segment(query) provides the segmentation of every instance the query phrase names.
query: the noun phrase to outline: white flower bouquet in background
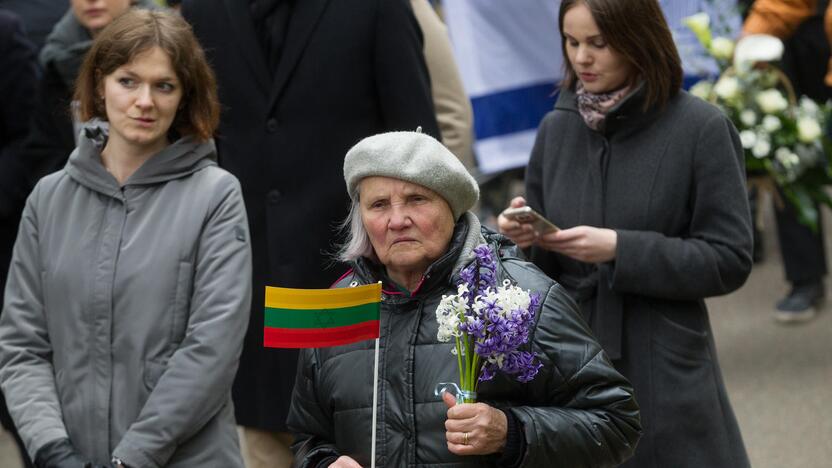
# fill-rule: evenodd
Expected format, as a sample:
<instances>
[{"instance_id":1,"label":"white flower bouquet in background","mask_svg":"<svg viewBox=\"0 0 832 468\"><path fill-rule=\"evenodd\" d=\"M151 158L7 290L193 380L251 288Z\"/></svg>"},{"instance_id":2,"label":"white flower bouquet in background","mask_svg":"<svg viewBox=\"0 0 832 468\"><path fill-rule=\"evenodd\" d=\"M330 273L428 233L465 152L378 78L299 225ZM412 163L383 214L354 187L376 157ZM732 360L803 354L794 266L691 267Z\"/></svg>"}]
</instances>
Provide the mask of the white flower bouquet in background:
<instances>
[{"instance_id":1,"label":"white flower bouquet in background","mask_svg":"<svg viewBox=\"0 0 832 468\"><path fill-rule=\"evenodd\" d=\"M829 164L830 146L826 133L831 108L828 103L819 104L804 96L798 99L794 94L791 83L782 72L771 64L783 56L783 44L778 38L765 35L753 35L745 37L738 43L723 37L712 38L707 14L699 13L684 20L708 53L716 59L720 69L719 77L700 81L691 88L690 93L715 104L725 112L740 132L740 140L745 153L746 167L750 174L766 174L776 183L789 202L796 207L800 221L813 229L817 229L818 215L815 202L832 207L832 200L823 188L832 183L832 169Z\"/></svg>"}]
</instances>

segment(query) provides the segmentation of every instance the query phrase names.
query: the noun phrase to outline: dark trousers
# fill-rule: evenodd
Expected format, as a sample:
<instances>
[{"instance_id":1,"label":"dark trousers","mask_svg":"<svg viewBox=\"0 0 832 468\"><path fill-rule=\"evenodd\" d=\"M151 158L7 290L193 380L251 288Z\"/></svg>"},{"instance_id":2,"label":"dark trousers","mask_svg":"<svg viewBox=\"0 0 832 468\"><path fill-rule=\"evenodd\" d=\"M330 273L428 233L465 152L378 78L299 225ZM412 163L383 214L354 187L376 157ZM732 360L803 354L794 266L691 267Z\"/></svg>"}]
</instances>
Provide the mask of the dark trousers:
<instances>
[{"instance_id":1,"label":"dark trousers","mask_svg":"<svg viewBox=\"0 0 832 468\"><path fill-rule=\"evenodd\" d=\"M791 81L798 96L805 95L818 102L824 102L832 98L832 89L824 83L830 52L830 46L823 28L823 9L818 8L821 13L803 22L792 37L785 41L785 49L781 67ZM787 280L793 284L805 283L819 280L828 272L821 225L822 221L819 216L819 228L817 234L799 222L794 208L784 199L784 208L776 211L777 230Z\"/></svg>"},{"instance_id":2,"label":"dark trousers","mask_svg":"<svg viewBox=\"0 0 832 468\"><path fill-rule=\"evenodd\" d=\"M801 284L820 280L827 272L826 258L823 237L822 223L820 219L817 233L799 222L795 208L781 195L784 201L782 210L775 210L778 238L784 266L786 279L793 284ZM821 208L816 205L817 210Z\"/></svg>"}]
</instances>

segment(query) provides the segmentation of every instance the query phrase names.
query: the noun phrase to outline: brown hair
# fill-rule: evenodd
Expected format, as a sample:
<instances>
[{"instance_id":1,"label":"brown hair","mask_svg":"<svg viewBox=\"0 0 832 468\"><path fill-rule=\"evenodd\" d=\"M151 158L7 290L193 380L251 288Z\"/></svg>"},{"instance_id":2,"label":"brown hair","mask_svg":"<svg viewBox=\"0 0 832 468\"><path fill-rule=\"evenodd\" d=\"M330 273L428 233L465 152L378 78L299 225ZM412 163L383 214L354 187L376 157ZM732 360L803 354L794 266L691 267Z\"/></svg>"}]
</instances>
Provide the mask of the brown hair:
<instances>
[{"instance_id":1,"label":"brown hair","mask_svg":"<svg viewBox=\"0 0 832 468\"><path fill-rule=\"evenodd\" d=\"M681 89L683 77L681 61L665 18L657 0L562 0L559 13L559 26L562 36L564 18L567 11L581 2L587 6L605 41L612 49L623 57L636 71L633 81L638 78L644 80L646 89L645 110L654 106L662 106ZM577 82L577 76L568 60L566 50L566 40L562 37L562 51L564 59L564 77L561 85L571 90Z\"/></svg>"},{"instance_id":2,"label":"brown hair","mask_svg":"<svg viewBox=\"0 0 832 468\"><path fill-rule=\"evenodd\" d=\"M85 58L76 81L75 98L79 103L80 119L85 121L95 117L107 120L104 103L100 96L104 78L139 55L155 47L162 49L168 56L182 87L182 99L171 128L181 135L191 135L203 141L211 138L219 123L219 103L215 77L189 25L178 14L140 9L132 9L117 18L98 34Z\"/></svg>"}]
</instances>

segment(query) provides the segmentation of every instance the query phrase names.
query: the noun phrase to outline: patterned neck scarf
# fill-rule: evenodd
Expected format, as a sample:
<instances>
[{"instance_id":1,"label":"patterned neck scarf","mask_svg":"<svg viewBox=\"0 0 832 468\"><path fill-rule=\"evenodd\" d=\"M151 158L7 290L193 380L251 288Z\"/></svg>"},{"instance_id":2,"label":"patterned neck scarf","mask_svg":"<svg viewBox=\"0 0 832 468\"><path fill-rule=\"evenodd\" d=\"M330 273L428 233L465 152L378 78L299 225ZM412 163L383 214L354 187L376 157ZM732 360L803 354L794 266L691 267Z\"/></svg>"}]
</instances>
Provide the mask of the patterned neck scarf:
<instances>
[{"instance_id":1,"label":"patterned neck scarf","mask_svg":"<svg viewBox=\"0 0 832 468\"><path fill-rule=\"evenodd\" d=\"M629 85L623 87L617 90L606 93L596 94L586 91L579 81L576 90L576 95L578 110L587 125L592 129L597 131L602 125L608 112L626 97L632 89Z\"/></svg>"}]
</instances>

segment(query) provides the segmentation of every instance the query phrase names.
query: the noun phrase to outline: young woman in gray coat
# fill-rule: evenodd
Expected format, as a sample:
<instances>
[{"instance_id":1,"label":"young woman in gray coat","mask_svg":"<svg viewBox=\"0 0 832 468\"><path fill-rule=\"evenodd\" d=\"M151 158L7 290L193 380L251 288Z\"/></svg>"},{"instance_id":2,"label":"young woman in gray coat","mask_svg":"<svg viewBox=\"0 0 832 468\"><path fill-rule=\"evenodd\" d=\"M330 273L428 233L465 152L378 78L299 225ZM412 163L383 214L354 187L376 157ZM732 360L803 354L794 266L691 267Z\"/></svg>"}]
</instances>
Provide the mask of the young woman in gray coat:
<instances>
[{"instance_id":1,"label":"young woman in gray coat","mask_svg":"<svg viewBox=\"0 0 832 468\"><path fill-rule=\"evenodd\" d=\"M41 180L28 199L13 256L0 323L0 381L16 424L37 467L126 466L138 468L163 467L242 467L230 395L249 312L251 261L246 215L237 179L216 166L212 138L219 112L212 72L186 22L172 14L135 9L118 18L97 37L81 69L76 91L82 117L88 121L65 168Z\"/></svg>"},{"instance_id":2,"label":"young woman in gray coat","mask_svg":"<svg viewBox=\"0 0 832 468\"><path fill-rule=\"evenodd\" d=\"M737 134L730 121L714 107L680 90L682 75L679 58L657 0L566 0L561 4L560 17L564 56L568 58L566 77L554 110L542 122L526 174L527 203L562 229L546 235L500 216L500 230L523 247L532 246L533 261L571 293L618 370L632 381L640 405L645 433L633 458L624 466L643 468L738 468L749 464L720 372L704 298L733 291L744 283L751 269L751 223L744 183L743 157ZM526 199L513 199L512 206L524 206Z\"/></svg>"}]
</instances>

